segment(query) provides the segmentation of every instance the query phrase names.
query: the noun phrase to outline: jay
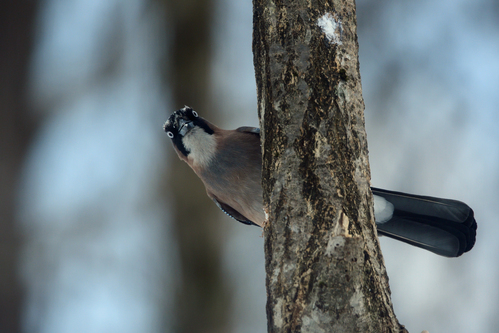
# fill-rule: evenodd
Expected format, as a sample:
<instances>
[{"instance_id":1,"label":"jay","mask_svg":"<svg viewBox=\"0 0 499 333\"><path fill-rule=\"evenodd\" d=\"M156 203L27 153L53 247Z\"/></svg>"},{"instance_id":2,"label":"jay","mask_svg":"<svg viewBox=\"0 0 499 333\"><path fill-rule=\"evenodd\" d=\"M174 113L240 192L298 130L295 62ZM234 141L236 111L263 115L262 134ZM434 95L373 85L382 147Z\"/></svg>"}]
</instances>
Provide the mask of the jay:
<instances>
[{"instance_id":1,"label":"jay","mask_svg":"<svg viewBox=\"0 0 499 333\"><path fill-rule=\"evenodd\" d=\"M223 130L199 116L197 112L187 106L171 114L163 127L180 159L186 162L203 182L208 195L227 215L244 224L263 226L265 219L261 181L262 160L259 129L252 127L240 127L234 130ZM470 250L474 246L477 226L472 208L459 201L396 192L372 187L374 202L375 223L379 234L422 248L446 257L457 257Z\"/></svg>"}]
</instances>

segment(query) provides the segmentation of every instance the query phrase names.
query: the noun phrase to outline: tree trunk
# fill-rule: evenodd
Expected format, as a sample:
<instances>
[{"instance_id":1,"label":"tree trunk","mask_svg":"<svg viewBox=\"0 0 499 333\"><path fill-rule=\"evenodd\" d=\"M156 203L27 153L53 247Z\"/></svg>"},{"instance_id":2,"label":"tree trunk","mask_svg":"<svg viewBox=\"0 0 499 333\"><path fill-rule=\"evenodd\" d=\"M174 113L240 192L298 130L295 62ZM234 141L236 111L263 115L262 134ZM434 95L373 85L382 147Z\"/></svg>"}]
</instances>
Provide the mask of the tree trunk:
<instances>
[{"instance_id":1,"label":"tree trunk","mask_svg":"<svg viewBox=\"0 0 499 333\"><path fill-rule=\"evenodd\" d=\"M388 281L375 229L365 128L359 68L355 2L351 0L335 1L286 1L254 0L254 24L253 47L258 97L258 108L262 133L264 203L270 219L264 230L265 236L268 332L406 332L393 313Z\"/></svg>"},{"instance_id":2,"label":"tree trunk","mask_svg":"<svg viewBox=\"0 0 499 333\"><path fill-rule=\"evenodd\" d=\"M16 197L20 173L24 159L35 125L29 114L29 108L27 104L26 91L28 76L28 66L33 44L35 18L38 6L38 1L3 1L0 7L0 154L0 301L0 332L5 333L21 332L21 316L23 292L18 277L18 258L20 251L21 237L17 230L16 205Z\"/></svg>"},{"instance_id":3,"label":"tree trunk","mask_svg":"<svg viewBox=\"0 0 499 333\"><path fill-rule=\"evenodd\" d=\"M174 228L178 245L181 270L179 274L179 286L176 296L175 333L218 333L229 332L229 322L230 289L223 277L222 256L224 231L221 223L219 210L207 196L203 185L188 166L177 158L172 148L168 147L171 154L171 162L170 176L166 190L168 194L175 193L171 198L174 202ZM166 72L172 92L174 108L164 115L168 117L174 110L182 107L186 104L198 110L203 110L203 115L211 119L216 118L210 115L209 98L211 54L214 0L162 0L165 4L166 13L169 19L168 32L172 39L168 58L170 65Z\"/></svg>"}]
</instances>

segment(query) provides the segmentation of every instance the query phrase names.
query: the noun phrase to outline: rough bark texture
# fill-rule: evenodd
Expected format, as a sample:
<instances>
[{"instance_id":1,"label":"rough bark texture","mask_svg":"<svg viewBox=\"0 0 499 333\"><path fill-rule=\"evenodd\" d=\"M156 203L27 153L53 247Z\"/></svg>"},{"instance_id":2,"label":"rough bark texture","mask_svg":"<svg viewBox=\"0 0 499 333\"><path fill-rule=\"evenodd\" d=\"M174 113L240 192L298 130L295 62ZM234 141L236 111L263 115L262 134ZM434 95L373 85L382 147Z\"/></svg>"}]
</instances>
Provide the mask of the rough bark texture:
<instances>
[{"instance_id":1,"label":"rough bark texture","mask_svg":"<svg viewBox=\"0 0 499 333\"><path fill-rule=\"evenodd\" d=\"M265 243L268 299L267 304L268 332L405 332L393 313L388 282L374 226L366 134L365 130L359 68L355 2L351 0L335 1L290 1L254 0L254 23L253 48L262 136L264 200L269 216L269 222L265 228Z\"/></svg>"}]
</instances>

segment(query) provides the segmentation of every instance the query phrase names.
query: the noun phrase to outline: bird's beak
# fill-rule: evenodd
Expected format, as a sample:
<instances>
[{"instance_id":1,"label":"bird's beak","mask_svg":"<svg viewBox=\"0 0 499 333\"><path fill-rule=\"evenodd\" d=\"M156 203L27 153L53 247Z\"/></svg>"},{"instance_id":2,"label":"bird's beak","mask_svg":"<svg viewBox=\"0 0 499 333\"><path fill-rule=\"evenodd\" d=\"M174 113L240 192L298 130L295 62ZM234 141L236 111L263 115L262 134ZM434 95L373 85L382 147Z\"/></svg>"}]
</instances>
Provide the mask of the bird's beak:
<instances>
[{"instance_id":1,"label":"bird's beak","mask_svg":"<svg viewBox=\"0 0 499 333\"><path fill-rule=\"evenodd\" d=\"M189 120L179 119L179 133L182 137L186 135L194 126L193 122Z\"/></svg>"}]
</instances>

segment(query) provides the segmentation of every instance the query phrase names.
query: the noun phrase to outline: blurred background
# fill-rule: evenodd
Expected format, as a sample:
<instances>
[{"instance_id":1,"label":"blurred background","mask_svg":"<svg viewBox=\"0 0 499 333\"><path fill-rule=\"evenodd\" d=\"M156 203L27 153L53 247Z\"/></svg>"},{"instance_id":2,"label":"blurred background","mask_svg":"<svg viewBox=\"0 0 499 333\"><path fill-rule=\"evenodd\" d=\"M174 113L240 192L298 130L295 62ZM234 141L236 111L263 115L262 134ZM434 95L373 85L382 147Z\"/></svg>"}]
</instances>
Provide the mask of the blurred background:
<instances>
[{"instance_id":1,"label":"blurred background","mask_svg":"<svg viewBox=\"0 0 499 333\"><path fill-rule=\"evenodd\" d=\"M266 332L263 242L260 229L235 222L217 210L192 172L178 159L161 127L171 112L187 104L221 127L257 126L256 90L251 48L252 5L250 0L17 0L0 4L0 182L0 333L221 332ZM458 199L473 207L479 226L476 248L457 259L447 259L385 238L381 241L391 286L395 313L410 332L494 332L499 326L499 242L494 240L499 231L499 5L493 0L390 1L357 0L361 69L373 186L395 190Z\"/></svg>"}]
</instances>

